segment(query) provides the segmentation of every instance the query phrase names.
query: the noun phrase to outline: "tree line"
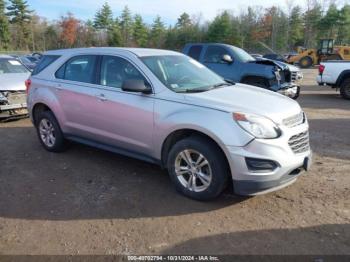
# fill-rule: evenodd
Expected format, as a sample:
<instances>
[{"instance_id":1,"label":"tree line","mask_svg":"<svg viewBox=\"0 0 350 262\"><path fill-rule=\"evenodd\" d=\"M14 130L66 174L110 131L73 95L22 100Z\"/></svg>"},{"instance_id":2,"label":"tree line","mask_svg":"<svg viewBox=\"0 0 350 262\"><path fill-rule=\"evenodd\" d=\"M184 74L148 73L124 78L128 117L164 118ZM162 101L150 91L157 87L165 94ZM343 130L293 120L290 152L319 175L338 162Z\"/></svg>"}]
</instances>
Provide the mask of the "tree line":
<instances>
[{"instance_id":1,"label":"tree line","mask_svg":"<svg viewBox=\"0 0 350 262\"><path fill-rule=\"evenodd\" d=\"M286 0L286 7L274 6L267 8L255 6L250 7L238 13L227 10L221 12L211 21L205 21L201 15L192 16L187 13L181 14L177 20L176 24L166 26L159 14L151 24L147 24L140 14L134 14L126 5L120 16L115 17L109 4L105 2L91 20L83 21L76 18L73 13L68 13L57 20L52 21L38 15L31 9L26 0L9 0L8 5L4 0L0 0L0 51L13 50L41 51L52 49L79 47L102 46L152 47L179 50L188 42L221 42L235 45L252 52L264 52L264 45L276 51L283 52L289 51L298 46L317 47L320 38L334 38L338 44L350 44L350 5L339 6L333 1L325 7L320 0L305 0L305 6L294 5L292 0Z\"/></svg>"}]
</instances>

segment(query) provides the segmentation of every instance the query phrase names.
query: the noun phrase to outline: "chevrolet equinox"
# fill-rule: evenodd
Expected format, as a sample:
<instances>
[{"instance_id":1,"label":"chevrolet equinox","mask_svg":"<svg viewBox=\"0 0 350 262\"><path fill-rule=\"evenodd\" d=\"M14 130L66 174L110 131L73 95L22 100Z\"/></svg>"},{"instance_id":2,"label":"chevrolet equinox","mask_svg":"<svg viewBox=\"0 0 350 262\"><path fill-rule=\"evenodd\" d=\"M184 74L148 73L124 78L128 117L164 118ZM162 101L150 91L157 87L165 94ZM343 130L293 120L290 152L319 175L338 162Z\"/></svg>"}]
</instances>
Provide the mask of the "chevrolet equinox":
<instances>
[{"instance_id":1,"label":"chevrolet equinox","mask_svg":"<svg viewBox=\"0 0 350 262\"><path fill-rule=\"evenodd\" d=\"M282 95L255 87L226 81L195 60L177 52L152 49L122 48L87 48L51 51L47 52L26 83L28 96L27 101L31 119L36 128L39 139L43 147L50 152L60 152L66 149L67 141L71 140L157 164L167 169L171 179L177 190L188 197L199 200L209 200L218 196L232 179L234 192L241 195L255 195L276 190L293 183L304 170L308 170L311 164L311 150L309 144L308 121L298 103Z\"/></svg>"}]
</instances>

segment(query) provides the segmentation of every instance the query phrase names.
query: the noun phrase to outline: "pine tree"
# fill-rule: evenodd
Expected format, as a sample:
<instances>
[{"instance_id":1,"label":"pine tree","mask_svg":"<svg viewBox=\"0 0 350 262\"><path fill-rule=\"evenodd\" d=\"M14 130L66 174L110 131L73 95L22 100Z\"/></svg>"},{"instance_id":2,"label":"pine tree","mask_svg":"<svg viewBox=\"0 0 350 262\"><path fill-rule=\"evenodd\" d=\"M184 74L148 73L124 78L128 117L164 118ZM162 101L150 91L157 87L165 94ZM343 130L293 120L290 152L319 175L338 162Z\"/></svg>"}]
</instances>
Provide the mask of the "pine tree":
<instances>
[{"instance_id":1,"label":"pine tree","mask_svg":"<svg viewBox=\"0 0 350 262\"><path fill-rule=\"evenodd\" d=\"M165 37L166 29L164 24L161 20L161 16L157 16L154 21L152 25L150 36L150 42L153 47L161 48L163 45L165 41Z\"/></svg>"},{"instance_id":2,"label":"pine tree","mask_svg":"<svg viewBox=\"0 0 350 262\"><path fill-rule=\"evenodd\" d=\"M302 11L300 6L296 6L292 8L291 13L289 20L290 29L289 44L290 47L294 47L299 46L303 44L303 24Z\"/></svg>"},{"instance_id":3,"label":"pine tree","mask_svg":"<svg viewBox=\"0 0 350 262\"><path fill-rule=\"evenodd\" d=\"M146 47L148 42L148 29L145 23L144 23L141 15L135 15L134 19L133 28L133 38L135 42L138 47Z\"/></svg>"},{"instance_id":4,"label":"pine tree","mask_svg":"<svg viewBox=\"0 0 350 262\"><path fill-rule=\"evenodd\" d=\"M228 12L224 10L220 15L216 16L214 20L209 26L207 34L208 41L213 42L220 42L225 43L232 44L232 31L231 18Z\"/></svg>"},{"instance_id":5,"label":"pine tree","mask_svg":"<svg viewBox=\"0 0 350 262\"><path fill-rule=\"evenodd\" d=\"M29 7L26 0L9 0L10 4L7 8L8 11L6 15L9 17L10 24L14 24L17 30L16 34L17 46L19 48L29 49L29 44L31 40L30 37L30 24L32 11L28 9L30 8Z\"/></svg>"},{"instance_id":6,"label":"pine tree","mask_svg":"<svg viewBox=\"0 0 350 262\"><path fill-rule=\"evenodd\" d=\"M97 29L109 29L113 24L113 14L111 8L108 4L106 1L100 10L99 9L95 15L94 23L94 27Z\"/></svg>"},{"instance_id":7,"label":"pine tree","mask_svg":"<svg viewBox=\"0 0 350 262\"><path fill-rule=\"evenodd\" d=\"M3 49L8 49L10 40L9 23L7 16L5 14L5 5L4 0L0 0L0 48Z\"/></svg>"},{"instance_id":8,"label":"pine tree","mask_svg":"<svg viewBox=\"0 0 350 262\"><path fill-rule=\"evenodd\" d=\"M189 27L192 26L192 22L189 15L185 12L178 18L177 24L176 22L176 27L180 29L184 29Z\"/></svg>"},{"instance_id":9,"label":"pine tree","mask_svg":"<svg viewBox=\"0 0 350 262\"><path fill-rule=\"evenodd\" d=\"M350 5L345 5L340 11L340 24L338 36L338 39L337 39L340 44L350 44Z\"/></svg>"},{"instance_id":10,"label":"pine tree","mask_svg":"<svg viewBox=\"0 0 350 262\"><path fill-rule=\"evenodd\" d=\"M125 46L129 46L131 45L132 35L132 31L133 21L130 10L128 7L129 6L125 6L122 12L120 19L120 27L122 35L122 41Z\"/></svg>"},{"instance_id":11,"label":"pine tree","mask_svg":"<svg viewBox=\"0 0 350 262\"><path fill-rule=\"evenodd\" d=\"M122 40L122 36L120 28L118 19L115 19L117 20L113 23L112 27L109 28L108 33L108 45L113 47L122 46L123 44Z\"/></svg>"}]
</instances>

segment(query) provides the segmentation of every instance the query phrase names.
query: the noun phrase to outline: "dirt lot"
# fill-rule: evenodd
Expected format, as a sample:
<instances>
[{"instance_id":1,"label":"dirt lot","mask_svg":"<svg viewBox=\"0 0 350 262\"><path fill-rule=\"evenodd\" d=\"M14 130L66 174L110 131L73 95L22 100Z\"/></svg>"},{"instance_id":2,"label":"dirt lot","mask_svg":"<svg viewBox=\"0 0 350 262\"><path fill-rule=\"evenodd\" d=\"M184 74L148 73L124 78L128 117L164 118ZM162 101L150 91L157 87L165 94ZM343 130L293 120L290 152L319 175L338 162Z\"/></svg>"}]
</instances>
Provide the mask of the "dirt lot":
<instances>
[{"instance_id":1,"label":"dirt lot","mask_svg":"<svg viewBox=\"0 0 350 262\"><path fill-rule=\"evenodd\" d=\"M308 115L311 128L311 141L314 152L314 165L311 171L291 186L278 192L252 198L236 197L228 192L214 202L204 203L193 201L183 197L175 192L166 173L155 166L139 161L80 145L73 145L70 150L62 154L46 153L39 143L34 130L29 120L23 120L0 125L0 254L204 254L350 254L350 101L344 101L334 90L315 86L315 70L306 70L300 103Z\"/></svg>"}]
</instances>

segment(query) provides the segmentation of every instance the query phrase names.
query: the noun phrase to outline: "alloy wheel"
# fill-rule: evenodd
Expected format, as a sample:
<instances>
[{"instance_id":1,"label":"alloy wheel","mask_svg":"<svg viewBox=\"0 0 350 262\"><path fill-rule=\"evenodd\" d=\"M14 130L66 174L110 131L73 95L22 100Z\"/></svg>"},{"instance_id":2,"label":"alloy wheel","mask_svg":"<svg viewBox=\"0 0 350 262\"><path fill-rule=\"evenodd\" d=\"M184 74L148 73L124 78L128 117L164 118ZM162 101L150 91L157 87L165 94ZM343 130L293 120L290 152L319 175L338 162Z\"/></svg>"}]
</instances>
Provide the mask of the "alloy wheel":
<instances>
[{"instance_id":1,"label":"alloy wheel","mask_svg":"<svg viewBox=\"0 0 350 262\"><path fill-rule=\"evenodd\" d=\"M55 144L56 139L55 134L54 126L52 124L48 119L44 118L40 120L39 127L39 131L40 137L43 143L48 147L53 147Z\"/></svg>"},{"instance_id":2,"label":"alloy wheel","mask_svg":"<svg viewBox=\"0 0 350 262\"><path fill-rule=\"evenodd\" d=\"M212 179L212 171L209 163L207 159L200 153L194 150L187 149L180 152L177 156L175 160L175 172L180 183L186 188L191 191L197 192L201 192L206 190L210 186Z\"/></svg>"}]
</instances>

